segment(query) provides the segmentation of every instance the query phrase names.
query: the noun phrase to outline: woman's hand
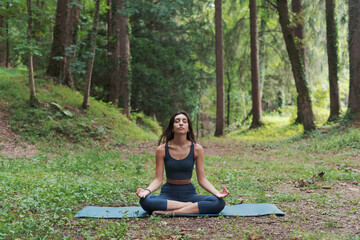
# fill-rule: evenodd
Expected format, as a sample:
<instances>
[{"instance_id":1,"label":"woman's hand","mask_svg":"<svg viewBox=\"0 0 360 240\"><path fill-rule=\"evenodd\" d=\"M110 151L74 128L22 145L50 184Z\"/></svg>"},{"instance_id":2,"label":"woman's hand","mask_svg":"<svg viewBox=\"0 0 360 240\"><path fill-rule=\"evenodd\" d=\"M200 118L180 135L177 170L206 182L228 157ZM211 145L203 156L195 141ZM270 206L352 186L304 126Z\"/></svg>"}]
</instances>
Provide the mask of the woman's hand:
<instances>
[{"instance_id":1,"label":"woman's hand","mask_svg":"<svg viewBox=\"0 0 360 240\"><path fill-rule=\"evenodd\" d=\"M144 198L151 193L149 192L151 191L149 191L145 189L142 189L139 185L136 192L136 193L138 197L143 198Z\"/></svg>"},{"instance_id":2,"label":"woman's hand","mask_svg":"<svg viewBox=\"0 0 360 240\"><path fill-rule=\"evenodd\" d=\"M229 191L227 190L226 186L223 186L222 190L218 192L215 196L219 198L224 198L228 196L229 195Z\"/></svg>"}]
</instances>

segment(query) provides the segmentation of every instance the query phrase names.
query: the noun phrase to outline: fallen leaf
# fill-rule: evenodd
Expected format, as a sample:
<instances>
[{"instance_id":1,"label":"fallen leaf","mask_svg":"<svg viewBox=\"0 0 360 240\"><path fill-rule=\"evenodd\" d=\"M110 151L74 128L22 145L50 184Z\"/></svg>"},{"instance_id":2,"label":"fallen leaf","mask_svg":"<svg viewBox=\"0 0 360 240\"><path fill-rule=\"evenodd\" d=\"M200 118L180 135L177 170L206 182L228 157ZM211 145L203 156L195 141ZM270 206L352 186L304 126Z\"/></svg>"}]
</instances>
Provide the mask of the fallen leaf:
<instances>
[{"instance_id":1,"label":"fallen leaf","mask_svg":"<svg viewBox=\"0 0 360 240\"><path fill-rule=\"evenodd\" d=\"M264 236L260 234L257 234L253 235L249 235L249 239L252 240L260 239L264 239Z\"/></svg>"},{"instance_id":2,"label":"fallen leaf","mask_svg":"<svg viewBox=\"0 0 360 240\"><path fill-rule=\"evenodd\" d=\"M321 178L323 178L323 177L325 173L326 172L321 171L323 172L318 173L317 176Z\"/></svg>"}]
</instances>

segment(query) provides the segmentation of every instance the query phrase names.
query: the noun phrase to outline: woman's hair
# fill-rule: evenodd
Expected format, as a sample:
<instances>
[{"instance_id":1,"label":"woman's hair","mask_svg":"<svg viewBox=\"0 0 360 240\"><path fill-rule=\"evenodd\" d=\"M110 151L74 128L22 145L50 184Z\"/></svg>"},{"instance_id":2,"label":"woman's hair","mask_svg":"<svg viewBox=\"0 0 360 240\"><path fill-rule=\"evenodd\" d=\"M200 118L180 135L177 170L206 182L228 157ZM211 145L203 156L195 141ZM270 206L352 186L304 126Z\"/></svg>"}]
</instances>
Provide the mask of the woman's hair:
<instances>
[{"instance_id":1,"label":"woman's hair","mask_svg":"<svg viewBox=\"0 0 360 240\"><path fill-rule=\"evenodd\" d=\"M186 116L188 121L188 125L187 140L189 140L192 142L196 143L196 141L192 126L192 123L190 118L187 113L183 111L178 111L180 112L176 112L171 118L168 126L163 132L159 139L158 144L159 146L161 143L168 142L174 138L173 128L176 116L182 114Z\"/></svg>"}]
</instances>

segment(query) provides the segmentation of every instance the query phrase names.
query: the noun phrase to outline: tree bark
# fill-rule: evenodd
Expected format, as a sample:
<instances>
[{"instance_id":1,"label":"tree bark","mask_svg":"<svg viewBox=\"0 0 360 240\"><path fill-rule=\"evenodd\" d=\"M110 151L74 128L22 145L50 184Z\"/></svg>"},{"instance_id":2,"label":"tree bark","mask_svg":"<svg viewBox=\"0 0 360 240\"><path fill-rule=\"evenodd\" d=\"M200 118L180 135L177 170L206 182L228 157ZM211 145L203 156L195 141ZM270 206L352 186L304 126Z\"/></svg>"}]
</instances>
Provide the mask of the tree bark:
<instances>
[{"instance_id":1,"label":"tree bark","mask_svg":"<svg viewBox=\"0 0 360 240\"><path fill-rule=\"evenodd\" d=\"M230 126L230 118L231 108L230 110L231 106L231 96L230 98L231 89L232 85L230 75L228 71L227 72L228 85L226 93L227 93L227 117L226 122L227 126Z\"/></svg>"},{"instance_id":2,"label":"tree bark","mask_svg":"<svg viewBox=\"0 0 360 240\"><path fill-rule=\"evenodd\" d=\"M36 6L37 11L35 12L36 16L33 21L33 32L40 32L43 24L43 22L39 20L41 16L41 14L39 11L39 10L43 10L45 6L45 2L44 0L38 1L40 0L37 0L35 4ZM38 57L39 56L35 55L33 57L33 66L35 72L38 68ZM42 39L42 35L40 34L32 34L35 35L36 44L38 47L41 43Z\"/></svg>"},{"instance_id":3,"label":"tree bark","mask_svg":"<svg viewBox=\"0 0 360 240\"><path fill-rule=\"evenodd\" d=\"M266 61L266 53L265 49L266 41L265 37L266 25L266 20L265 15L266 9L264 9L266 5L266 0L261 0L263 8L261 14L260 26L260 30L258 40L259 38L258 44L259 42L259 57L260 77L260 92L261 96L260 99L262 99L263 86L264 86L265 81Z\"/></svg>"},{"instance_id":4,"label":"tree bark","mask_svg":"<svg viewBox=\"0 0 360 240\"><path fill-rule=\"evenodd\" d=\"M112 63L110 80L108 101L113 103L114 105L118 105L118 103L120 92L120 50L120 20L121 16L120 12L121 0L114 0L112 3L113 10L112 27L111 26L112 32L112 38L116 42L111 42L110 46L112 54L111 55L111 63Z\"/></svg>"},{"instance_id":5,"label":"tree bark","mask_svg":"<svg viewBox=\"0 0 360 240\"><path fill-rule=\"evenodd\" d=\"M113 34L112 27L112 13L113 9L112 4L112 0L107 0L107 4L108 8L107 12L106 25L107 43L107 48L108 52L111 52L112 48L111 47L111 38Z\"/></svg>"},{"instance_id":6,"label":"tree bark","mask_svg":"<svg viewBox=\"0 0 360 240\"><path fill-rule=\"evenodd\" d=\"M349 26L349 36L348 40L350 64L350 76L349 97L348 110L347 114L348 118L356 121L360 121L360 2L357 0L349 0Z\"/></svg>"},{"instance_id":7,"label":"tree bark","mask_svg":"<svg viewBox=\"0 0 360 240\"><path fill-rule=\"evenodd\" d=\"M84 97L82 107L85 109L89 108L89 99L90 93L91 81L93 66L95 56L96 44L96 38L98 27L99 14L100 4L100 0L96 0L95 5L94 16L93 23L93 27L91 32L90 41L90 50L91 56L88 60L87 65L87 69L85 77L85 86Z\"/></svg>"},{"instance_id":8,"label":"tree bark","mask_svg":"<svg viewBox=\"0 0 360 240\"><path fill-rule=\"evenodd\" d=\"M0 15L0 40L1 38L0 45L0 66L5 67L6 65L6 36L5 25L6 20L4 16L2 15ZM0 2L0 7L3 7L1 3Z\"/></svg>"},{"instance_id":9,"label":"tree bark","mask_svg":"<svg viewBox=\"0 0 360 240\"><path fill-rule=\"evenodd\" d=\"M130 64L130 48L129 29L128 25L129 21L128 17L121 14L120 19L120 67L121 89L121 97L119 100L119 107L122 107L125 115L129 118L130 116L130 94L129 96L130 88L129 70ZM126 8L125 3L124 5L124 0L121 0L120 4L120 8L123 13Z\"/></svg>"},{"instance_id":10,"label":"tree bark","mask_svg":"<svg viewBox=\"0 0 360 240\"><path fill-rule=\"evenodd\" d=\"M73 89L74 85L74 81L72 76L71 67L71 62L76 56L76 51L72 50L68 50L72 45L76 45L77 37L77 29L76 25L77 25L79 21L80 11L78 4L81 2L78 0L70 0L70 2L71 6L69 6L67 14L66 26L66 30L64 42L65 53L63 69L62 70L61 81L66 85Z\"/></svg>"},{"instance_id":11,"label":"tree bark","mask_svg":"<svg viewBox=\"0 0 360 240\"><path fill-rule=\"evenodd\" d=\"M250 7L250 27L251 49L251 79L252 91L251 89L252 97L252 103L253 115L252 122L249 128L257 128L264 124L261 123L262 110L261 107L261 100L260 79L259 56L258 38L257 23L257 11L256 0L250 0L249 9Z\"/></svg>"},{"instance_id":12,"label":"tree bark","mask_svg":"<svg viewBox=\"0 0 360 240\"><path fill-rule=\"evenodd\" d=\"M294 13L295 17L294 22L295 20L295 26L293 29L294 37L296 45L299 50L301 54L301 59L304 67L305 73L306 74L307 74L306 53L305 38L304 17L302 0L293 0L295 1L291 1L292 11Z\"/></svg>"},{"instance_id":13,"label":"tree bark","mask_svg":"<svg viewBox=\"0 0 360 240\"><path fill-rule=\"evenodd\" d=\"M307 77L306 53L305 42L304 17L302 4L302 0L296 0L292 1L291 0L292 13L293 11L295 17L294 18L295 26L293 29L295 43L301 54L302 63L304 68L305 74ZM304 122L303 121L300 103L299 96L297 96L297 117L295 121L296 124L300 124Z\"/></svg>"},{"instance_id":14,"label":"tree bark","mask_svg":"<svg viewBox=\"0 0 360 240\"><path fill-rule=\"evenodd\" d=\"M73 44L74 38L74 34L73 29L78 17L79 12L78 5L78 0L58 0L57 4L56 15L53 37L53 42L50 57L49 64L47 68L46 74L51 77L60 78L60 82L69 86L69 87L73 87L73 81L72 76L70 70L71 58L72 54L67 49Z\"/></svg>"},{"instance_id":15,"label":"tree bark","mask_svg":"<svg viewBox=\"0 0 360 240\"><path fill-rule=\"evenodd\" d=\"M6 16L0 15L0 38L2 39L0 42L0 66L7 67L8 69L9 65L9 56L10 52L9 47L9 40L8 19ZM5 6L2 4L0 4L0 7L4 8L7 10L9 7L9 2L6 2Z\"/></svg>"},{"instance_id":16,"label":"tree bark","mask_svg":"<svg viewBox=\"0 0 360 240\"><path fill-rule=\"evenodd\" d=\"M10 47L9 30L9 22L7 18L6 19L5 24L6 40L6 68L8 68L10 64ZM6 5L6 9L10 8L9 7L9 2L7 2Z\"/></svg>"},{"instance_id":17,"label":"tree bark","mask_svg":"<svg viewBox=\"0 0 360 240\"><path fill-rule=\"evenodd\" d=\"M295 40L292 32L290 28L289 29L290 24L288 6L287 0L277 0L277 7L279 15L280 24L282 29L283 37L286 44L286 48L288 53L291 64L296 87L299 98L298 97L303 120L304 131L313 131L316 127L314 121L314 119L309 91L307 84L305 68L304 67L301 54L295 43Z\"/></svg>"},{"instance_id":18,"label":"tree bark","mask_svg":"<svg viewBox=\"0 0 360 240\"><path fill-rule=\"evenodd\" d=\"M31 49L29 49L28 54L28 71L30 95L30 99L29 103L31 107L33 107L37 105L37 101L35 91L35 84L33 66L33 58L32 54ZM32 36L32 11L31 0L27 0L28 21L27 38L29 48L32 44L32 40L31 42Z\"/></svg>"},{"instance_id":19,"label":"tree bark","mask_svg":"<svg viewBox=\"0 0 360 240\"><path fill-rule=\"evenodd\" d=\"M337 120L339 118L340 110L340 102L338 82L338 51L337 53L338 46L337 42L338 35L337 26L335 20L335 4L336 6L335 0L326 0L326 27L327 45L328 65L329 77L330 99L330 115L328 120L329 122Z\"/></svg>"},{"instance_id":20,"label":"tree bark","mask_svg":"<svg viewBox=\"0 0 360 240\"><path fill-rule=\"evenodd\" d=\"M225 116L225 110L224 87L224 67L223 60L224 62L223 49L223 38L222 15L222 0L215 0L215 37L216 59L216 78L217 98L216 119L216 123L215 136L221 136L224 134Z\"/></svg>"},{"instance_id":21,"label":"tree bark","mask_svg":"<svg viewBox=\"0 0 360 240\"><path fill-rule=\"evenodd\" d=\"M49 76L57 78L60 77L60 71L62 70L64 63L65 51L64 47L66 31L66 23L68 10L68 6L71 0L58 0L57 3L56 15L55 19L55 23L53 35L53 41L50 56L50 58L46 73Z\"/></svg>"}]
</instances>

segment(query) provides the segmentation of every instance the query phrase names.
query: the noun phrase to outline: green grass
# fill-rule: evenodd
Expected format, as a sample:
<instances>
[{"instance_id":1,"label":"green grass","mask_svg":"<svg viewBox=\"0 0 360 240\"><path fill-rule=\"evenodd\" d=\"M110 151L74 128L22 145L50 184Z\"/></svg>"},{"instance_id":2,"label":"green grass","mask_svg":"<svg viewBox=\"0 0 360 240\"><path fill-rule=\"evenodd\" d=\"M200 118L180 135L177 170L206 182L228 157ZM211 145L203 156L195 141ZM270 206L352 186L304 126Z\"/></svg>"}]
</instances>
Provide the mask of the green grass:
<instances>
[{"instance_id":1,"label":"green grass","mask_svg":"<svg viewBox=\"0 0 360 240\"><path fill-rule=\"evenodd\" d=\"M228 134L229 137L233 137L235 139L239 139L248 141L252 141L256 142L259 141L259 136L261 136L260 142L270 142L276 140L283 140L301 135L302 135L303 131L303 125L292 125L291 122L292 121L290 117L272 116L268 115L263 117L262 120L265 125L262 127L257 129L249 130L248 126L244 127L241 129Z\"/></svg>"},{"instance_id":2,"label":"green grass","mask_svg":"<svg viewBox=\"0 0 360 240\"><path fill-rule=\"evenodd\" d=\"M209 221L209 226L196 227L194 231L185 232L179 227L172 228L166 223L173 220L160 218L111 220L91 219L74 219L76 212L86 205L119 206L138 205L138 197L134 194L137 186L146 186L154 178L154 153L135 153L137 141L150 140L156 142L159 127L155 122L141 114L133 115L131 120L126 119L113 106L91 99L91 107L87 112L79 109L82 95L62 86L55 85L45 80L38 80L38 96L42 106L36 109L28 109L24 73L19 70L0 69L0 96L1 107L9 112L10 122L14 130L29 141L36 143L40 153L27 158L11 158L0 155L0 239L124 239L133 238L156 239L178 236L182 239L202 238L223 239L248 239L248 235L267 234L266 222L271 221L282 226L289 239L299 237L305 239L359 239L344 232L331 233L342 226L343 215L338 216L337 208L346 208L346 217L357 218L360 200L356 195L349 197L333 188L325 192L322 187L343 184L354 186L360 182L360 173L350 169L360 169L360 140L359 129L337 124L324 127L304 137L302 126L292 125L288 117L264 116L265 127L253 130L242 129L223 138L212 138L200 139L204 145L233 146L229 154L205 156L205 170L209 180L218 188L226 184L231 193L226 199L227 204L268 202L277 204L286 214L285 218L268 217L253 222L244 218L219 218L216 227L210 227L214 220L205 218L196 219L197 223ZM303 214L308 210L300 208L303 203L311 203L314 208L310 211L320 214L325 233L309 227L315 224ZM293 185L300 181L313 182L300 190ZM207 194L197 183L194 175L194 182L199 194ZM64 108L75 114L71 118L63 113ZM50 102L56 102L61 108L54 107ZM126 144L128 149L118 148L122 144ZM320 172L324 172L323 178L317 177Z\"/></svg>"},{"instance_id":3,"label":"green grass","mask_svg":"<svg viewBox=\"0 0 360 240\"><path fill-rule=\"evenodd\" d=\"M28 108L29 91L27 85L26 71L22 70L11 70L0 67L0 76L2 76L0 83L0 102L10 113L10 122L13 129L18 132L27 140L34 143L35 142L43 141L47 145L52 143L65 142L79 143L84 142L88 144L88 139L96 141L106 138L114 144L126 144L130 141L135 140L152 140L156 139L161 131L159 124L142 114L135 114L130 120L120 113L120 110L112 105L90 98L90 108L84 111L81 107L83 98L82 94L65 86L54 84L49 80L41 79L36 79L37 97L41 104L38 108ZM137 121L141 125L136 124Z\"/></svg>"},{"instance_id":4,"label":"green grass","mask_svg":"<svg viewBox=\"0 0 360 240\"><path fill-rule=\"evenodd\" d=\"M134 193L137 186L144 186L152 180L154 167L154 160L152 154L146 154L142 156L112 149L107 151L101 148L89 149L84 147L77 151L57 152L56 156L44 152L34 157L15 159L0 157L0 200L1 204L0 237L35 239L46 237L50 239L64 238L125 238L130 237L128 229L138 225L141 230L141 221L115 220L74 219L75 213L86 205L118 206L137 205L138 200ZM317 189L324 185L335 184L339 182L360 182L359 174L351 171L346 171L338 168L332 164L331 154L323 150L320 157L311 147L314 140L325 145L326 137L315 134L311 138L303 139L273 148L274 144L269 144L270 148L264 153L249 151L244 152L239 156L207 156L206 161L206 172L210 181L219 188L225 183L232 193L227 199L227 204L237 204L242 198L246 203L269 202L278 204L306 200L312 200L318 208L329 206L334 208L348 204L340 195L314 194L310 197L302 195L296 192L282 192L282 187L288 182L311 178L321 171L325 172L324 178L307 187L307 189ZM150 232L155 239L168 234L158 217L150 221L150 226L146 231ZM325 239L335 239L342 236L314 232L310 233L304 232L300 229L301 235L315 240L319 236ZM341 135L346 139L352 139L354 129L349 129ZM227 233L229 238L236 237L233 228L229 225L225 225L217 231L227 228L233 232ZM327 228L337 227L335 220L327 220L326 224ZM255 227L248 231L238 231L239 236L243 236L249 232L254 231ZM336 155L341 158L346 156L346 148ZM198 192L205 195L205 191L196 184ZM352 166L359 168L359 162L354 162ZM327 157L328 161L322 161L323 154ZM353 148L359 154L359 149ZM358 214L352 211L348 214ZM299 159L300 154L304 157Z\"/></svg>"}]
</instances>

